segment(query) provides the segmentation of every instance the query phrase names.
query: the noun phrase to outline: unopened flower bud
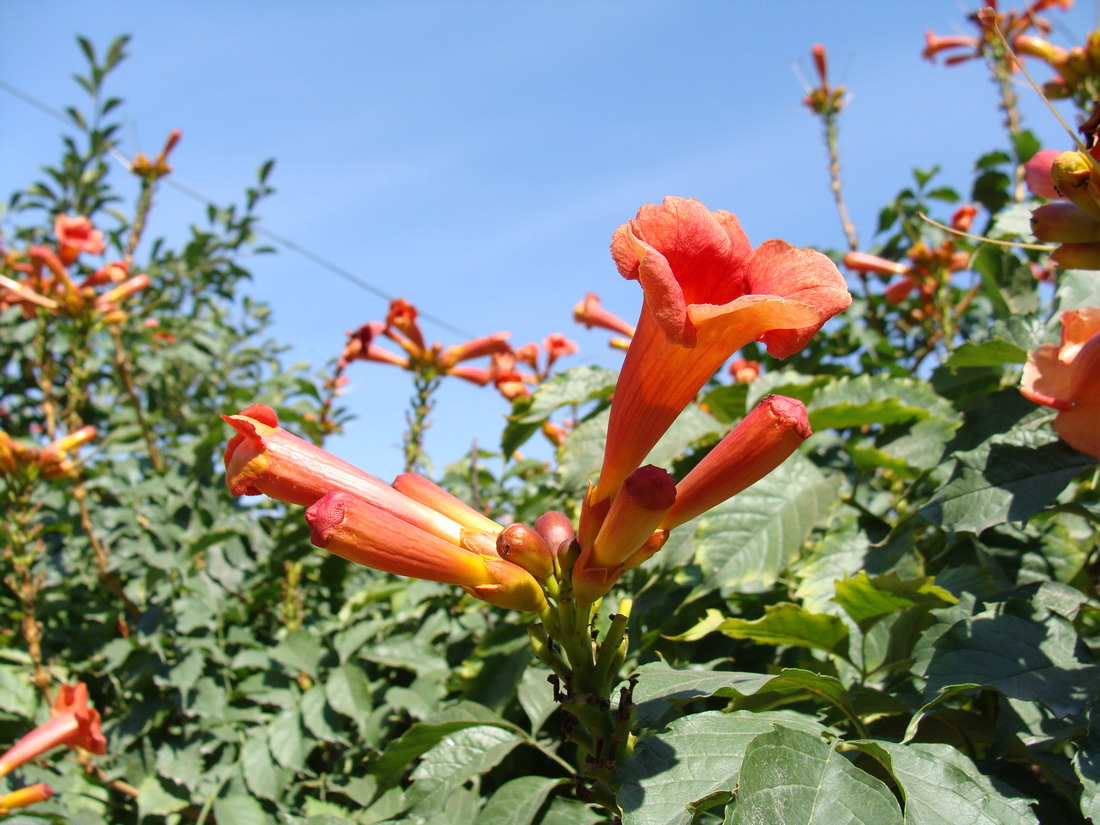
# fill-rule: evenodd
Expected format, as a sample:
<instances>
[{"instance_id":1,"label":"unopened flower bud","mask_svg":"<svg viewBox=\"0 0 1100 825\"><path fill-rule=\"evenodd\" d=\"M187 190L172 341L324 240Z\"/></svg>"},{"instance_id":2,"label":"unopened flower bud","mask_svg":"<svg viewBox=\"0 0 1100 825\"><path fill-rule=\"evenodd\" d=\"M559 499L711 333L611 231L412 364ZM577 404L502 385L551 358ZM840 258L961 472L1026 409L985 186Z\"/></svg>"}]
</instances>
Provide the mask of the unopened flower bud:
<instances>
[{"instance_id":1,"label":"unopened flower bud","mask_svg":"<svg viewBox=\"0 0 1100 825\"><path fill-rule=\"evenodd\" d=\"M1045 242L1064 243L1084 243L1100 241L1100 219L1086 213L1074 204L1065 202L1043 204L1032 212L1031 221L1032 232L1038 240Z\"/></svg>"},{"instance_id":2,"label":"unopened flower bud","mask_svg":"<svg viewBox=\"0 0 1100 825\"><path fill-rule=\"evenodd\" d=\"M1038 152L1024 165L1026 185L1030 192L1039 197L1053 200L1061 197L1055 187L1051 177L1053 161L1062 153L1052 149L1045 149Z\"/></svg>"},{"instance_id":3,"label":"unopened flower bud","mask_svg":"<svg viewBox=\"0 0 1100 825\"><path fill-rule=\"evenodd\" d=\"M552 552L556 554L558 550L564 542L571 541L574 537L575 533L572 521L562 513L557 511L548 511L539 517L534 523L534 527L544 540Z\"/></svg>"},{"instance_id":4,"label":"unopened flower bud","mask_svg":"<svg viewBox=\"0 0 1100 825\"><path fill-rule=\"evenodd\" d=\"M1091 160L1081 152L1070 151L1061 153L1054 161L1051 168L1051 178L1058 193L1063 197L1095 217L1100 218L1100 207L1095 198L1096 188L1092 183L1093 169Z\"/></svg>"},{"instance_id":5,"label":"unopened flower bud","mask_svg":"<svg viewBox=\"0 0 1100 825\"><path fill-rule=\"evenodd\" d=\"M525 569L537 579L544 580L553 575L553 556L547 543L537 531L523 524L516 523L505 528L496 538L496 550L500 557Z\"/></svg>"},{"instance_id":6,"label":"unopened flower bud","mask_svg":"<svg viewBox=\"0 0 1100 825\"><path fill-rule=\"evenodd\" d=\"M1064 269L1093 270L1100 270L1100 243L1065 243L1061 245L1051 253L1050 259Z\"/></svg>"},{"instance_id":7,"label":"unopened flower bud","mask_svg":"<svg viewBox=\"0 0 1100 825\"><path fill-rule=\"evenodd\" d=\"M610 568L628 558L646 542L676 500L676 482L666 471L653 465L646 465L634 471L625 481L615 497L595 539L589 564L594 567Z\"/></svg>"}]
</instances>

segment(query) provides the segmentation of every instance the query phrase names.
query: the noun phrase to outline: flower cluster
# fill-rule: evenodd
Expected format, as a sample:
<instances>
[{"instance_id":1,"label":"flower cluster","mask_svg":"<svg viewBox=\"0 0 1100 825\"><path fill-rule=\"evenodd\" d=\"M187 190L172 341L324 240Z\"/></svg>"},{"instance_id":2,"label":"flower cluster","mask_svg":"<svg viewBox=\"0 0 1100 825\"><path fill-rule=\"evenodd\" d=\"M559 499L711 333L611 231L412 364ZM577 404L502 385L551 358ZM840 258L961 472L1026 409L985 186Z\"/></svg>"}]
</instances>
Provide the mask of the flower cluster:
<instances>
[{"instance_id":1,"label":"flower cluster","mask_svg":"<svg viewBox=\"0 0 1100 825\"><path fill-rule=\"evenodd\" d=\"M131 162L130 168L131 172L141 178L147 183L152 183L171 172L171 167L167 162L168 156L182 137L182 131L174 128L170 133L163 148L155 160L150 160L144 153L138 152Z\"/></svg>"},{"instance_id":2,"label":"flower cluster","mask_svg":"<svg viewBox=\"0 0 1100 825\"><path fill-rule=\"evenodd\" d=\"M845 266L856 272L875 274L888 277L892 275L901 276L886 285L882 296L888 303L898 305L915 293L918 305L910 313L917 321L937 317L942 310L934 298L938 288L948 280L952 273L968 268L969 254L958 250L954 240L947 238L935 247L930 247L922 241L913 244L908 251L909 263L903 263L856 251L847 253L842 260ZM956 210L951 221L951 227L960 232L968 232L978 211L973 205L963 205Z\"/></svg>"},{"instance_id":3,"label":"flower cluster","mask_svg":"<svg viewBox=\"0 0 1100 825\"><path fill-rule=\"evenodd\" d=\"M1043 93L1050 99L1063 99L1072 98L1084 106L1092 105L1100 93L1100 31L1089 32L1084 46L1074 46L1068 50L1054 45L1044 38L1028 35L1019 35L1013 42L1013 48L1017 55L1026 55L1043 61L1056 73L1056 77L1043 83Z\"/></svg>"},{"instance_id":4,"label":"flower cluster","mask_svg":"<svg viewBox=\"0 0 1100 825\"><path fill-rule=\"evenodd\" d=\"M1100 460L1100 429L1096 426L1100 418L1100 308L1089 307L1065 312L1062 316L1062 337L1059 345L1046 344L1029 353L1022 378L1021 393L1031 401L1058 410L1054 425L1056 433L1072 447Z\"/></svg>"},{"instance_id":5,"label":"flower cluster","mask_svg":"<svg viewBox=\"0 0 1100 825\"><path fill-rule=\"evenodd\" d=\"M1034 31L1046 36L1053 29L1050 21L1037 15L1056 6L1068 11L1074 0L1034 0L1022 11L1012 10L1002 11L998 9L997 0L987 0L981 9L967 17L977 30L976 36L949 35L939 36L930 31L926 33L926 44L922 54L926 59L933 60L938 56L943 56L946 65L956 65L974 59L993 56L999 59L1002 54L1002 45L997 33L998 29L1008 42L1017 43Z\"/></svg>"},{"instance_id":6,"label":"flower cluster","mask_svg":"<svg viewBox=\"0 0 1100 825\"><path fill-rule=\"evenodd\" d=\"M784 461L811 432L802 403L775 395L764 400L678 484L666 470L641 463L670 425L732 353L751 341L761 341L780 359L800 350L826 321L849 305L851 298L835 265L824 255L773 239L753 249L733 214L709 211L696 200L668 198L660 205L646 206L614 235L610 251L622 276L641 283L644 304L613 397L605 454L598 484L585 495L577 534L569 517L547 512L531 528L518 524L503 528L416 473L405 473L389 485L283 430L272 410L259 404L225 420L236 432L225 453L227 486L234 495L263 493L285 502L305 506L313 544L378 570L458 585L476 597L496 605L522 610L542 611L566 575L578 604L590 604L607 592L620 575L659 551L671 530L748 487ZM410 359L427 352L407 314L392 313L387 325L400 330ZM559 352L571 349L562 340L547 341L547 371ZM515 356L538 372L535 350ZM436 364L454 364L443 350L430 355Z\"/></svg>"},{"instance_id":7,"label":"flower cluster","mask_svg":"<svg viewBox=\"0 0 1100 825\"><path fill-rule=\"evenodd\" d=\"M56 747L79 748L98 755L106 754L106 740L102 734L100 714L88 704L88 690L84 683L78 682L72 685L62 684L52 705L50 719L26 735L0 757L0 777L5 776L20 766ZM39 783L0 796L0 814L48 799L54 794L48 785Z\"/></svg>"},{"instance_id":8,"label":"flower cluster","mask_svg":"<svg viewBox=\"0 0 1100 825\"><path fill-rule=\"evenodd\" d=\"M87 425L40 448L27 445L10 437L6 432L0 430L0 476L13 476L21 474L35 474L46 479L52 479L75 476L77 467L69 455L77 448L94 440L98 433L93 426Z\"/></svg>"},{"instance_id":9,"label":"flower cluster","mask_svg":"<svg viewBox=\"0 0 1100 825\"><path fill-rule=\"evenodd\" d=\"M802 102L815 113L820 115L831 116L839 113L846 101L845 97L846 91L843 86L831 87L828 82L826 50L824 44L815 44L812 48L811 53L818 79L818 86L811 89Z\"/></svg>"},{"instance_id":10,"label":"flower cluster","mask_svg":"<svg viewBox=\"0 0 1100 825\"><path fill-rule=\"evenodd\" d=\"M428 372L437 376L452 375L482 386L489 383L491 376L488 369L466 366L464 362L510 350L508 339L511 333L501 332L473 339L465 343L444 348L441 343L427 344L418 322L418 311L414 305L400 298L392 300L385 322L370 322L347 334L348 340L338 362L341 368L358 359L392 364L414 372ZM396 353L378 344L379 339L388 339L398 345L403 353Z\"/></svg>"},{"instance_id":11,"label":"flower cluster","mask_svg":"<svg viewBox=\"0 0 1100 825\"><path fill-rule=\"evenodd\" d=\"M119 323L127 317L121 306L127 299L151 285L147 274L130 275L129 266L123 262L114 262L88 273L78 282L69 270L81 254L101 255L106 247L102 232L95 229L87 218L58 215L54 224L56 249L41 245L31 246L24 254L9 252L3 255L0 277L0 308L19 305L28 319L43 310L55 315L70 317L96 317L105 323Z\"/></svg>"}]
</instances>

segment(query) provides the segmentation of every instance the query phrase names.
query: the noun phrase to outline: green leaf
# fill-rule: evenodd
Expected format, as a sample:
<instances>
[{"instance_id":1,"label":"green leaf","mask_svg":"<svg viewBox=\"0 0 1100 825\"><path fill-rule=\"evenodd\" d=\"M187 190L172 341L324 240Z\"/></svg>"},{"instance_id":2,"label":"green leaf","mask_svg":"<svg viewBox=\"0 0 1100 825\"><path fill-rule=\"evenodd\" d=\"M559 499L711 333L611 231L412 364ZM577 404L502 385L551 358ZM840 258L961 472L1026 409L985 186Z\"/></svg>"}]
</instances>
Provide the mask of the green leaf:
<instances>
[{"instance_id":1,"label":"green leaf","mask_svg":"<svg viewBox=\"0 0 1100 825\"><path fill-rule=\"evenodd\" d=\"M805 540L814 527L823 522L835 502L840 486L840 478L825 475L806 459L796 454L761 481L699 518L696 534L696 562L702 570L703 577L688 600L718 589L725 593L736 592L749 593L762 591L772 586L782 572L798 555Z\"/></svg>"},{"instance_id":2,"label":"green leaf","mask_svg":"<svg viewBox=\"0 0 1100 825\"><path fill-rule=\"evenodd\" d=\"M568 780L536 776L524 776L509 781L500 786L488 800L477 817L477 825L529 825L536 822L538 814L550 793L556 788L564 784Z\"/></svg>"},{"instance_id":3,"label":"green leaf","mask_svg":"<svg viewBox=\"0 0 1100 825\"><path fill-rule=\"evenodd\" d=\"M269 654L273 660L288 667L294 675L304 673L314 680L317 678L320 659L325 652L324 646L318 645L316 638L311 634L302 630L297 630L288 634Z\"/></svg>"},{"instance_id":4,"label":"green leaf","mask_svg":"<svg viewBox=\"0 0 1100 825\"><path fill-rule=\"evenodd\" d=\"M213 815L216 821L226 823L240 823L240 825L265 825L276 821L266 815L262 807L255 799L245 794L234 794L215 799L213 807Z\"/></svg>"},{"instance_id":5,"label":"green leaf","mask_svg":"<svg viewBox=\"0 0 1100 825\"><path fill-rule=\"evenodd\" d=\"M971 259L971 268L982 275L983 292L993 303L998 316L1035 313L1038 308L1038 292L1034 276L1027 262L1017 257L1010 251L999 246L989 244L981 246ZM1001 192L997 198L1000 202L990 212L997 212L1007 201L1007 194L1001 202Z\"/></svg>"},{"instance_id":6,"label":"green leaf","mask_svg":"<svg viewBox=\"0 0 1100 825\"><path fill-rule=\"evenodd\" d=\"M277 715L268 728L268 736L271 753L280 764L292 770L299 771L304 770L307 753L301 723L301 718L297 707L287 707Z\"/></svg>"},{"instance_id":7,"label":"green leaf","mask_svg":"<svg viewBox=\"0 0 1100 825\"><path fill-rule=\"evenodd\" d=\"M1094 704L1089 710L1087 736L1075 742L1075 750L1073 758L1074 771L1082 785L1081 800L1081 812L1095 823L1100 822L1100 730L1097 725L1100 720L1099 708Z\"/></svg>"},{"instance_id":8,"label":"green leaf","mask_svg":"<svg viewBox=\"0 0 1100 825\"><path fill-rule=\"evenodd\" d=\"M578 424L569 434L565 444L560 450L559 465L559 472L563 486L568 489L583 489L586 483L598 475L602 462L610 410L603 410Z\"/></svg>"},{"instance_id":9,"label":"green leaf","mask_svg":"<svg viewBox=\"0 0 1100 825\"><path fill-rule=\"evenodd\" d=\"M973 449L955 454L958 462L952 477L921 510L922 514L945 529L979 533L990 527L1010 521L1025 521L1048 505L1083 468L1095 464L1096 460L1074 450L1057 438L1051 430L1034 428L1034 423L995 436Z\"/></svg>"},{"instance_id":10,"label":"green leaf","mask_svg":"<svg viewBox=\"0 0 1100 825\"><path fill-rule=\"evenodd\" d=\"M530 406L515 417L518 423L540 423L547 419L553 411L568 405L579 405L598 398L606 398L612 392L618 377L617 372L599 366L586 365L571 368L558 374L538 387L533 394Z\"/></svg>"},{"instance_id":11,"label":"green leaf","mask_svg":"<svg viewBox=\"0 0 1100 825\"><path fill-rule=\"evenodd\" d=\"M245 739L240 755L241 772L250 791L262 799L275 800L279 798L282 788L279 772L272 758L267 737L252 736Z\"/></svg>"},{"instance_id":12,"label":"green leaf","mask_svg":"<svg viewBox=\"0 0 1100 825\"><path fill-rule=\"evenodd\" d=\"M652 662L636 670L637 683L631 695L637 708L637 717L640 725L653 726L663 718L672 705L682 705L695 700L714 696L732 698L753 694L773 677L766 674L748 673L699 669L676 669L664 662Z\"/></svg>"},{"instance_id":13,"label":"green leaf","mask_svg":"<svg viewBox=\"0 0 1100 825\"><path fill-rule=\"evenodd\" d=\"M956 418L956 414L949 403L930 389L926 383L914 379L864 375L854 378L844 378L830 383L815 392L806 409L814 431L830 428L838 429L921 419L933 416L946 419Z\"/></svg>"},{"instance_id":14,"label":"green leaf","mask_svg":"<svg viewBox=\"0 0 1100 825\"><path fill-rule=\"evenodd\" d=\"M1081 711L1096 695L1098 668L1095 663L1082 661L1078 654L1078 636L1071 621L1057 614L1035 609L1030 603L1010 598L953 625L937 639L926 672L925 700L929 701L958 684L975 684L989 686L1015 699L1042 702L1058 717Z\"/></svg>"},{"instance_id":15,"label":"green leaf","mask_svg":"<svg viewBox=\"0 0 1100 825\"><path fill-rule=\"evenodd\" d=\"M539 825L595 825L605 823L607 818L593 806L563 797L554 797L551 801L549 808L539 821Z\"/></svg>"},{"instance_id":16,"label":"green leaf","mask_svg":"<svg viewBox=\"0 0 1100 825\"><path fill-rule=\"evenodd\" d=\"M847 654L848 630L840 618L832 615L812 613L792 602L764 606L765 614L762 618L750 621L738 618L726 618L715 626L708 610L708 616L702 623L708 632L716 631L735 639L748 639L760 644L785 645L815 649L843 656ZM699 638L692 629L683 635L669 638L675 641Z\"/></svg>"},{"instance_id":17,"label":"green leaf","mask_svg":"<svg viewBox=\"0 0 1100 825\"><path fill-rule=\"evenodd\" d=\"M190 803L188 799L177 796L167 791L155 775L149 774L144 779L138 789L137 805L141 816L163 816L180 811L188 807Z\"/></svg>"},{"instance_id":18,"label":"green leaf","mask_svg":"<svg viewBox=\"0 0 1100 825\"><path fill-rule=\"evenodd\" d=\"M1083 307L1100 305L1100 279L1095 271L1085 270L1067 270L1059 273L1055 298L1056 316L1066 311Z\"/></svg>"},{"instance_id":19,"label":"green leaf","mask_svg":"<svg viewBox=\"0 0 1100 825\"><path fill-rule=\"evenodd\" d=\"M583 488L586 482L595 478L598 474L602 463L607 427L610 411L604 410L579 424L570 434L562 450L559 467L563 485L568 488ZM667 467L694 442L713 434L723 432L726 428L695 404L691 404L682 412L646 458L645 463Z\"/></svg>"},{"instance_id":20,"label":"green leaf","mask_svg":"<svg viewBox=\"0 0 1100 825\"><path fill-rule=\"evenodd\" d=\"M473 777L485 773L500 763L523 739L513 731L490 725L476 725L453 733L427 751L411 775L412 782L406 791L406 799L412 803L415 811L427 812L442 808L452 793Z\"/></svg>"},{"instance_id":21,"label":"green leaf","mask_svg":"<svg viewBox=\"0 0 1100 825\"><path fill-rule=\"evenodd\" d=\"M446 738L468 728L490 725L514 731L513 726L488 709L471 702L461 702L430 720L412 725L402 736L390 743L382 753L371 760L371 772L378 780L380 787L385 788L396 783L409 765L417 758L434 747Z\"/></svg>"},{"instance_id":22,"label":"green leaf","mask_svg":"<svg viewBox=\"0 0 1100 825\"><path fill-rule=\"evenodd\" d=\"M517 690L518 699L530 722L532 735L536 734L550 716L558 707L558 703L554 701L552 689L548 681L551 671L539 662L533 661L524 672Z\"/></svg>"},{"instance_id":23,"label":"green leaf","mask_svg":"<svg viewBox=\"0 0 1100 825\"><path fill-rule=\"evenodd\" d=\"M967 342L962 344L952 352L945 362L945 366L953 371L966 367L999 366L1006 364L1024 364L1027 359L1027 351L1014 344L995 337L978 344Z\"/></svg>"},{"instance_id":24,"label":"green leaf","mask_svg":"<svg viewBox=\"0 0 1100 825\"><path fill-rule=\"evenodd\" d=\"M730 424L742 418L746 413L746 401L748 393L748 384L734 384L730 385L724 385L711 390L703 397L701 404L722 423Z\"/></svg>"},{"instance_id":25,"label":"green leaf","mask_svg":"<svg viewBox=\"0 0 1100 825\"><path fill-rule=\"evenodd\" d=\"M890 742L862 740L847 743L849 747L860 750L878 761L895 780L904 798L905 825L1037 825L1037 821L1029 806L1030 799L1007 795L987 777L980 773L972 762L956 748L940 744L917 744L901 745Z\"/></svg>"},{"instance_id":26,"label":"green leaf","mask_svg":"<svg viewBox=\"0 0 1100 825\"><path fill-rule=\"evenodd\" d=\"M729 798L736 787L742 756L751 741L760 734L770 732L775 724L799 730L811 735L821 735L826 729L808 716L788 711L753 712L737 711L732 713L707 712L684 717L671 723L665 732L640 740L633 757L620 769L621 786L617 799L623 810L623 825L690 825L696 805L705 799L713 800L719 793Z\"/></svg>"},{"instance_id":27,"label":"green leaf","mask_svg":"<svg viewBox=\"0 0 1100 825\"><path fill-rule=\"evenodd\" d=\"M890 789L882 782L859 769L818 736L777 726L775 730L756 737L746 748L742 762L736 800L727 812L726 823L736 825L902 825L902 812Z\"/></svg>"},{"instance_id":28,"label":"green leaf","mask_svg":"<svg viewBox=\"0 0 1100 825\"><path fill-rule=\"evenodd\" d=\"M958 599L941 587L936 585L933 577L905 580L893 573L870 578L865 571L860 571L855 577L836 582L836 600L863 632L867 632L875 623L886 616L916 605L928 610L958 603Z\"/></svg>"},{"instance_id":29,"label":"green leaf","mask_svg":"<svg viewBox=\"0 0 1100 825\"><path fill-rule=\"evenodd\" d=\"M369 683L362 669L355 664L349 663L329 671L324 687L326 697L332 708L358 722L369 714L373 705Z\"/></svg>"}]
</instances>

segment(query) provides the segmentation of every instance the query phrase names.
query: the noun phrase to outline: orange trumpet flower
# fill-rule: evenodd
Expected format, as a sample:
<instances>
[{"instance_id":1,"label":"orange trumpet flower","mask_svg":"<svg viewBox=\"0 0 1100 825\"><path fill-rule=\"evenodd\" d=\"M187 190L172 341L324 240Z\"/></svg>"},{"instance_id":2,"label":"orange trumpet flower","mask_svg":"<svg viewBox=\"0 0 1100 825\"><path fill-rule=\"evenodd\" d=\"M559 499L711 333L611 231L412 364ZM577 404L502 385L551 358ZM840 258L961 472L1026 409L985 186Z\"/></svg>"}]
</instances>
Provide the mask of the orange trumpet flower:
<instances>
[{"instance_id":1,"label":"orange trumpet flower","mask_svg":"<svg viewBox=\"0 0 1100 825\"><path fill-rule=\"evenodd\" d=\"M1046 344L1029 353L1023 373L1021 391L1030 401L1059 410L1054 423L1055 432L1072 447L1100 460L1100 429L1096 426L1100 418L1100 308L1090 307L1066 312L1062 317L1063 330L1060 345Z\"/></svg>"},{"instance_id":2,"label":"orange trumpet flower","mask_svg":"<svg viewBox=\"0 0 1100 825\"><path fill-rule=\"evenodd\" d=\"M614 498L625 478L633 472L687 404L730 355L751 341L761 340L773 356L781 359L801 349L829 318L846 308L852 302L843 278L831 260L816 251L795 248L781 240L770 240L753 249L734 215L723 211L711 212L697 200L668 198L659 206L643 206L634 220L616 230L610 251L622 276L640 282L644 295L643 309L614 393L603 465L597 486L589 494L589 507Z\"/></svg>"},{"instance_id":3,"label":"orange trumpet flower","mask_svg":"<svg viewBox=\"0 0 1100 825\"><path fill-rule=\"evenodd\" d=\"M87 686L80 681L73 685L60 685L57 696L51 707L51 718L18 741L13 747L0 757L0 776L6 775L19 766L49 750L62 745L72 748L82 748L100 756L106 752L106 741L102 734L99 712L88 706Z\"/></svg>"}]
</instances>

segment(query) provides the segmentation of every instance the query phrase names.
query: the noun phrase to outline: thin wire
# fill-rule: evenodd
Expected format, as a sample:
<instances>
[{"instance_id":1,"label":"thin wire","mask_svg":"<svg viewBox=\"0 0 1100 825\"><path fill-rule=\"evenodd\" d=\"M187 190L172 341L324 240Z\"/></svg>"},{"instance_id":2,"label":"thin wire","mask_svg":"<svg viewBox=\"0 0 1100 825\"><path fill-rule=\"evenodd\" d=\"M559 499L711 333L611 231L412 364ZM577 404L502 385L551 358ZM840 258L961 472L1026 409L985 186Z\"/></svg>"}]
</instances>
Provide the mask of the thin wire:
<instances>
[{"instance_id":1,"label":"thin wire","mask_svg":"<svg viewBox=\"0 0 1100 825\"><path fill-rule=\"evenodd\" d=\"M395 296L323 256L285 236L256 224L253 228L256 234L279 244L360 288L384 300L393 301ZM72 117L56 109L0 78L0 88L18 99L59 121L86 131L86 127L74 122ZM168 177L165 181L168 185L185 195L205 205L217 207L217 202L173 177ZM474 334L432 314L417 309L419 317L453 333L473 339ZM109 143L106 149L129 171L131 163L114 143Z\"/></svg>"}]
</instances>

